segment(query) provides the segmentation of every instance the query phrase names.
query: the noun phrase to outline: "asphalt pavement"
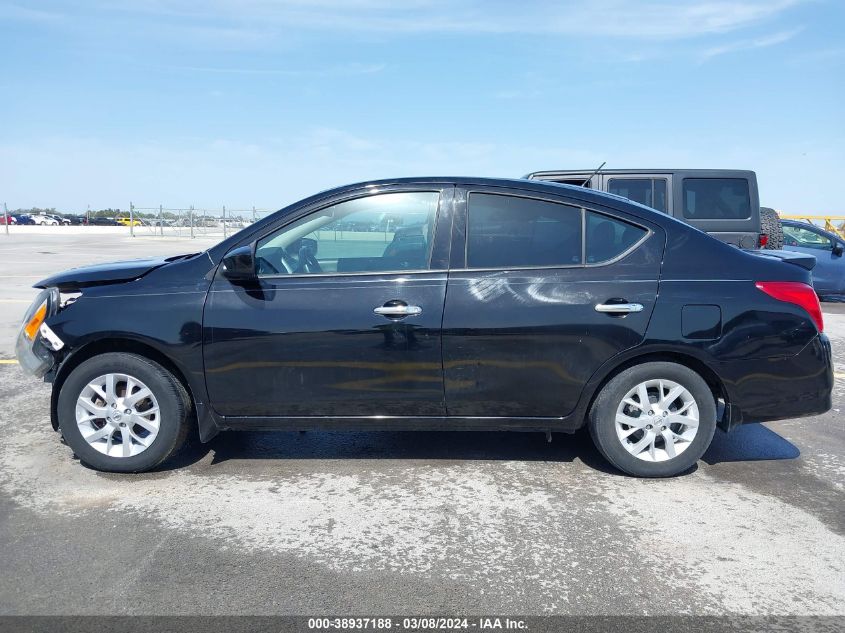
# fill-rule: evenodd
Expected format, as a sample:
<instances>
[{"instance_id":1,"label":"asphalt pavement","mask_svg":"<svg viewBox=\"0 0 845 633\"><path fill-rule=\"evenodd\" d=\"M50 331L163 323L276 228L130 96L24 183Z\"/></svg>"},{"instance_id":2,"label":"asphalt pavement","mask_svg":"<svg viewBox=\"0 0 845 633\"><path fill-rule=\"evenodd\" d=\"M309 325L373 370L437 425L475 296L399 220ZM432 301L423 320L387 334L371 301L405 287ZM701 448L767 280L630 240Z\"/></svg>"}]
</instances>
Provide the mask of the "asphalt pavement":
<instances>
[{"instance_id":1,"label":"asphalt pavement","mask_svg":"<svg viewBox=\"0 0 845 633\"><path fill-rule=\"evenodd\" d=\"M692 473L670 480L637 480L610 470L585 435L555 435L552 444L538 433L276 433L246 432L223 434L204 446L195 441L177 460L156 473L126 476L97 473L80 465L49 426L49 386L23 374L11 360L14 335L25 307L36 293L28 286L51 272L89 262L196 251L211 241L126 236L124 230L86 235L85 228L49 227L54 230L0 237L0 408L0 614L549 614L845 614L845 339L845 308L826 303L825 318L837 365L834 409L823 416L743 427L728 436L718 431L712 446Z\"/></svg>"}]
</instances>

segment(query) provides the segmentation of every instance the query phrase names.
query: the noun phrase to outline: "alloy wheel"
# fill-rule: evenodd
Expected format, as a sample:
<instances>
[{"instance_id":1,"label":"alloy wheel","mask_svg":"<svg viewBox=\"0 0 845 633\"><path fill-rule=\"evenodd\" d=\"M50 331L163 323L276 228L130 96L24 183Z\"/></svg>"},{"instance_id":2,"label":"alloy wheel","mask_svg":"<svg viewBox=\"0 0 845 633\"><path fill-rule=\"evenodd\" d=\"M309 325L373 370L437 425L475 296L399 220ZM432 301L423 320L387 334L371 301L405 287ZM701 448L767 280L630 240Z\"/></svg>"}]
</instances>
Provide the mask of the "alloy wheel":
<instances>
[{"instance_id":1,"label":"alloy wheel","mask_svg":"<svg viewBox=\"0 0 845 633\"><path fill-rule=\"evenodd\" d=\"M82 437L96 450L111 457L130 457L140 454L150 446L158 435L160 423L160 410L154 394L142 381L128 374L110 373L94 379L84 387L77 400L76 407L76 421Z\"/></svg>"},{"instance_id":2,"label":"alloy wheel","mask_svg":"<svg viewBox=\"0 0 845 633\"><path fill-rule=\"evenodd\" d=\"M615 428L618 439L627 451L639 459L651 462L662 462L676 457L688 448L697 435L699 424L699 411L697 403L688 389L679 383L665 379L652 379L640 383L628 391L617 407L615 419Z\"/></svg>"}]
</instances>

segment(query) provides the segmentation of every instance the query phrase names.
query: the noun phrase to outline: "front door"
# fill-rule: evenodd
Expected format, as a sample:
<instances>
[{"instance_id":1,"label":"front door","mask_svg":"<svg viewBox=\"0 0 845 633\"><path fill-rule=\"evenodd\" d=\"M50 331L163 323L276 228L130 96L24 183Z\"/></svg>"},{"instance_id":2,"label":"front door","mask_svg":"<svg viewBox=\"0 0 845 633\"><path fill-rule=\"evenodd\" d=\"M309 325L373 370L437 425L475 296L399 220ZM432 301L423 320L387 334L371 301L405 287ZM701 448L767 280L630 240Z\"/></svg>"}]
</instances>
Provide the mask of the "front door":
<instances>
[{"instance_id":1,"label":"front door","mask_svg":"<svg viewBox=\"0 0 845 633\"><path fill-rule=\"evenodd\" d=\"M257 282L238 286L218 274L213 283L204 313L204 353L209 397L215 412L228 417L397 416L442 416L444 409L440 330L446 286L446 258L435 245L444 229L448 240L452 188L437 186L426 189L396 190L334 202L281 222L256 242Z\"/></svg>"},{"instance_id":2,"label":"front door","mask_svg":"<svg viewBox=\"0 0 845 633\"><path fill-rule=\"evenodd\" d=\"M443 348L447 409L450 416L563 417L575 408L585 383L605 361L642 341L656 300L659 269L665 238L661 228L610 210L585 208L579 203L517 191L468 187L457 196L462 200L455 223L466 228L465 244L452 243L453 267L450 271L443 324Z\"/></svg>"}]
</instances>

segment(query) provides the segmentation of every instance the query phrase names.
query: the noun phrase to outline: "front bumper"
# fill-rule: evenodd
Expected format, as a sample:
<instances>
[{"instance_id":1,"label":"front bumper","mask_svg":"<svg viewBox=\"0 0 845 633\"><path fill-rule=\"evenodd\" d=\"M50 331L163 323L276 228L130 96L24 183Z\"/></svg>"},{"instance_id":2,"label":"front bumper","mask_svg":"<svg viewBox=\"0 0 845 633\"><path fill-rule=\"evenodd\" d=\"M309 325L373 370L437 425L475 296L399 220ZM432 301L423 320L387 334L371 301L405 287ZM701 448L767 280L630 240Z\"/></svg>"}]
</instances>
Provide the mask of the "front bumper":
<instances>
[{"instance_id":1,"label":"front bumper","mask_svg":"<svg viewBox=\"0 0 845 633\"><path fill-rule=\"evenodd\" d=\"M834 380L831 343L826 335L820 333L800 352L792 357L724 363L720 368L720 374L726 387L731 408L731 426L741 423L760 422L822 414L831 409Z\"/></svg>"}]
</instances>

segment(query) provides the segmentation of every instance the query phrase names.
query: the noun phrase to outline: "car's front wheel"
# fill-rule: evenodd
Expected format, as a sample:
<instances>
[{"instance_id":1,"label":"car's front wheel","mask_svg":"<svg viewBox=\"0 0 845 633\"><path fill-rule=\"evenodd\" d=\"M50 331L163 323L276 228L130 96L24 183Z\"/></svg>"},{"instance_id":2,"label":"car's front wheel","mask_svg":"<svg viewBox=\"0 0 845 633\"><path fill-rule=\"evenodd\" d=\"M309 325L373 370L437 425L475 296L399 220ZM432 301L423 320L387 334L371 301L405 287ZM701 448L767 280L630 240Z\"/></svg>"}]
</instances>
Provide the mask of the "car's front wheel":
<instances>
[{"instance_id":1,"label":"car's front wheel","mask_svg":"<svg viewBox=\"0 0 845 633\"><path fill-rule=\"evenodd\" d=\"M685 366L668 362L648 362L624 370L607 383L594 401L589 414L588 424L591 435L598 449L613 466L629 474L642 477L669 477L684 472L693 466L709 446L716 428L716 404L711 390L700 375Z\"/></svg>"},{"instance_id":2,"label":"car's front wheel","mask_svg":"<svg viewBox=\"0 0 845 633\"><path fill-rule=\"evenodd\" d=\"M156 467L175 453L185 441L188 430L189 397L180 382L164 367L142 356L126 353L106 353L86 360L73 370L62 385L58 400L59 425L64 439L83 463L97 470L116 472L142 472Z\"/></svg>"}]
</instances>

